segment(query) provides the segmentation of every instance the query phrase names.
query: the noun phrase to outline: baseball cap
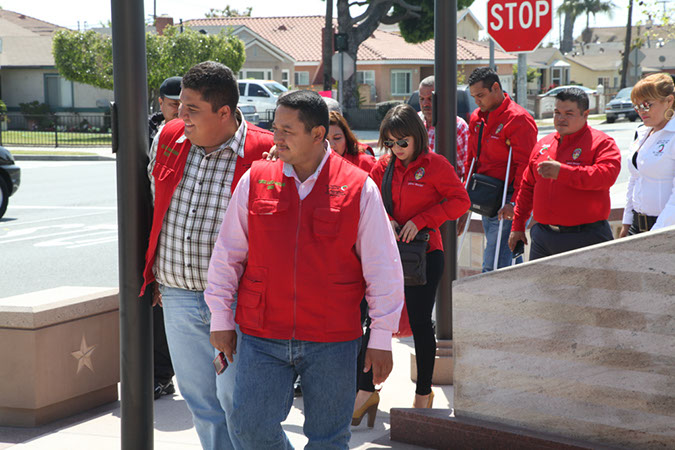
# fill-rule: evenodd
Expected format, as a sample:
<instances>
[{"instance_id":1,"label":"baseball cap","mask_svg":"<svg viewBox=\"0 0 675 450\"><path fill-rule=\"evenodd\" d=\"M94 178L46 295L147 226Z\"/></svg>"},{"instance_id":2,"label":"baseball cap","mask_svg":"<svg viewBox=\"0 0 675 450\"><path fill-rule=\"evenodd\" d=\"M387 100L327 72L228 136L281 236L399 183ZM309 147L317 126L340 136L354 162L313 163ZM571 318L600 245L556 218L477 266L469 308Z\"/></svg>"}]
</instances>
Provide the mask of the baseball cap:
<instances>
[{"instance_id":1,"label":"baseball cap","mask_svg":"<svg viewBox=\"0 0 675 450\"><path fill-rule=\"evenodd\" d=\"M178 100L181 90L181 85L182 77L175 76L177 77L170 77L163 81L160 87L160 96L175 100Z\"/></svg>"}]
</instances>

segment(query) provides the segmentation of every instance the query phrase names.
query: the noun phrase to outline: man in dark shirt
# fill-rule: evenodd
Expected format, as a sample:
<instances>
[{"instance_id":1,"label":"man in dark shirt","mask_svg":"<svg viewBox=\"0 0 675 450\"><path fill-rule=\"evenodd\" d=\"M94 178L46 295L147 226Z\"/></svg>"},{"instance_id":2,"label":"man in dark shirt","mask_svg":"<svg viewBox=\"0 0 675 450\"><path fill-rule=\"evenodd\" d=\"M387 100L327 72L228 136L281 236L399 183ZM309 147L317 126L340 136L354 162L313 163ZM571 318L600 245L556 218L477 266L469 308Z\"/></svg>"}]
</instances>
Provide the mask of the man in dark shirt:
<instances>
[{"instance_id":1,"label":"man in dark shirt","mask_svg":"<svg viewBox=\"0 0 675 450\"><path fill-rule=\"evenodd\" d=\"M151 147L154 138L162 125L178 117L178 108L180 104L179 97L181 89L181 77L170 77L163 81L160 87L160 95L158 99L160 107L160 111L153 114L149 117L149 143Z\"/></svg>"}]
</instances>

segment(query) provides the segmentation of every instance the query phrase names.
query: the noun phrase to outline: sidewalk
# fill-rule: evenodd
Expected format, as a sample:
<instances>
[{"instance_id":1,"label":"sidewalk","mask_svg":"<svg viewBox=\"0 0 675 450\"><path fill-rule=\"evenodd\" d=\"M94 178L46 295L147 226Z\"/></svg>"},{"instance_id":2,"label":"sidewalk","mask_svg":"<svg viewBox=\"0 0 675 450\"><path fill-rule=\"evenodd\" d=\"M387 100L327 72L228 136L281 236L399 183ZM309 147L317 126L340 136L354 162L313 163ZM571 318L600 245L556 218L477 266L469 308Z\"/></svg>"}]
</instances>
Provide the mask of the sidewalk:
<instances>
[{"instance_id":1,"label":"sidewalk","mask_svg":"<svg viewBox=\"0 0 675 450\"><path fill-rule=\"evenodd\" d=\"M13 154L15 161L28 161L32 160L51 161L114 161L116 156L112 151L111 147L28 147L7 145L6 148Z\"/></svg>"},{"instance_id":2,"label":"sidewalk","mask_svg":"<svg viewBox=\"0 0 675 450\"><path fill-rule=\"evenodd\" d=\"M0 449L33 450L118 450L120 446L120 403L116 402L39 428L16 428L0 427ZM386 449L413 450L421 447L389 441L390 422L389 412L392 407L405 408L412 406L415 385L410 379L410 356L413 345L412 337L393 341L394 369L381 392L381 399L374 428L366 427L366 417L358 427L352 427L351 449ZM175 396L164 396L155 402L154 433L154 445L157 450L199 449L200 445L188 410L182 397L177 392ZM302 433L303 415L302 397L295 399L292 409L283 427L295 449L303 448L307 441ZM434 408L452 408L453 386L434 386Z\"/></svg>"}]
</instances>

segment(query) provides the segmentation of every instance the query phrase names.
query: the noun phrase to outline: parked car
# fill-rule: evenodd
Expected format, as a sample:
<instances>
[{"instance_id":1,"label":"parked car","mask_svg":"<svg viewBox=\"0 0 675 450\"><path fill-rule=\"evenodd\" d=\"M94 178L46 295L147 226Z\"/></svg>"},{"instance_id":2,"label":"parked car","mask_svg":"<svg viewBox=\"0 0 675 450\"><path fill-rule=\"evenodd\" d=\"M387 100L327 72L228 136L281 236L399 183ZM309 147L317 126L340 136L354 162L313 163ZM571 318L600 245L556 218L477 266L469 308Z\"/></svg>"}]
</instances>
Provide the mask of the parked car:
<instances>
[{"instance_id":1,"label":"parked car","mask_svg":"<svg viewBox=\"0 0 675 450\"><path fill-rule=\"evenodd\" d=\"M288 90L285 86L275 81L269 80L238 80L240 99L240 103L247 104L252 104L256 109L261 121L270 122L273 117L273 112L276 107L276 103L279 96Z\"/></svg>"},{"instance_id":2,"label":"parked car","mask_svg":"<svg viewBox=\"0 0 675 450\"><path fill-rule=\"evenodd\" d=\"M18 189L20 184L20 176L21 172L19 167L15 164L15 160L9 151L4 147L0 146L0 219L5 213L7 208L9 197L15 193Z\"/></svg>"},{"instance_id":3,"label":"parked car","mask_svg":"<svg viewBox=\"0 0 675 450\"><path fill-rule=\"evenodd\" d=\"M580 85L568 85L564 86L559 86L552 89L541 95L544 96L555 96L556 94L564 89L569 88L576 87L574 88L579 88L585 91L588 95L597 94L597 91Z\"/></svg>"},{"instance_id":4,"label":"parked car","mask_svg":"<svg viewBox=\"0 0 675 450\"><path fill-rule=\"evenodd\" d=\"M238 107L244 116L245 120L257 126L260 121L260 118L257 112L256 107L250 104L246 104L238 103Z\"/></svg>"},{"instance_id":5,"label":"parked car","mask_svg":"<svg viewBox=\"0 0 675 450\"><path fill-rule=\"evenodd\" d=\"M636 121L640 117L634 109L631 98L632 87L627 87L620 90L607 104L605 109L606 117L606 121L609 123L614 123L617 119L626 118L632 122Z\"/></svg>"},{"instance_id":6,"label":"parked car","mask_svg":"<svg viewBox=\"0 0 675 450\"><path fill-rule=\"evenodd\" d=\"M468 85L457 85L457 116L463 118L468 124L471 113L478 107L470 93ZM415 91L408 99L406 103L412 106L416 111L420 112L419 97L419 91Z\"/></svg>"}]
</instances>

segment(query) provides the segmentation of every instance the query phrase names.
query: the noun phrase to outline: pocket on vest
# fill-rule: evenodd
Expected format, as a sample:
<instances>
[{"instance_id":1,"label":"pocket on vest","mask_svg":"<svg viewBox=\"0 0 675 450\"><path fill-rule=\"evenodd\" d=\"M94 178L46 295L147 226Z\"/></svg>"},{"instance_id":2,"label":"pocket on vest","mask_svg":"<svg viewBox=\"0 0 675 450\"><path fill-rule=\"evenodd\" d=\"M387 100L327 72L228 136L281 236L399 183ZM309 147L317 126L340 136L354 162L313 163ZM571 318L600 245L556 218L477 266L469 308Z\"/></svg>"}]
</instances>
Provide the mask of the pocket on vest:
<instances>
[{"instance_id":1,"label":"pocket on vest","mask_svg":"<svg viewBox=\"0 0 675 450\"><path fill-rule=\"evenodd\" d=\"M340 221L340 208L334 207L329 208L316 208L313 213L313 231L316 236L327 237L335 237L338 233Z\"/></svg>"},{"instance_id":2,"label":"pocket on vest","mask_svg":"<svg viewBox=\"0 0 675 450\"><path fill-rule=\"evenodd\" d=\"M289 203L278 199L270 199L258 198L253 201L250 208L250 216L255 219L258 224L266 229L278 230L281 225L282 227L282 221L286 220Z\"/></svg>"},{"instance_id":3,"label":"pocket on vest","mask_svg":"<svg viewBox=\"0 0 675 450\"><path fill-rule=\"evenodd\" d=\"M235 320L240 326L253 329L262 329L264 321L263 321L265 306L265 292L267 276L267 268L261 267L247 267L239 286Z\"/></svg>"},{"instance_id":4,"label":"pocket on vest","mask_svg":"<svg viewBox=\"0 0 675 450\"><path fill-rule=\"evenodd\" d=\"M346 331L352 331L361 329L360 304L365 292L364 281L360 280L353 282L333 282L330 290L324 293L331 298L333 307L326 310L324 314L324 328L327 333L342 333Z\"/></svg>"}]
</instances>

